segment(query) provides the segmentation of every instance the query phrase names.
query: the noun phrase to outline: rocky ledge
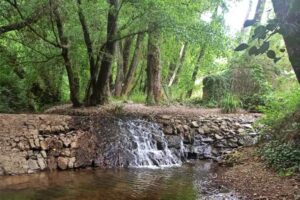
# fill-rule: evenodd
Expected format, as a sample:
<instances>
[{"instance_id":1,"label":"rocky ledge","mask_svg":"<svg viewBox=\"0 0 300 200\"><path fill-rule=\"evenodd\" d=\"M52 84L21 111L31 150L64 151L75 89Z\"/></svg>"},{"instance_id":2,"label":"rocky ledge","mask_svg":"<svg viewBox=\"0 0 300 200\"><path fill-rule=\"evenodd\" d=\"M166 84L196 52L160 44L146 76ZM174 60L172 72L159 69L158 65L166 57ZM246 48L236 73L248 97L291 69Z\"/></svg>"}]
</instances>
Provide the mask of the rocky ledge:
<instances>
[{"instance_id":1,"label":"rocky ledge","mask_svg":"<svg viewBox=\"0 0 300 200\"><path fill-rule=\"evenodd\" d=\"M168 143L170 148L180 149L181 148L180 144L182 140L185 148L186 153L188 158L208 158L219 159L224 154L228 154L234 149L243 146L252 146L257 143L258 137L257 132L253 129L252 125L259 116L257 115L222 116L203 116L196 118L189 118L178 116L179 117L174 117L167 115L162 115L157 117L156 116L156 121L162 125L165 134L169 142Z\"/></svg>"},{"instance_id":2,"label":"rocky ledge","mask_svg":"<svg viewBox=\"0 0 300 200\"><path fill-rule=\"evenodd\" d=\"M32 173L45 170L63 170L81 168L93 166L100 167L126 167L130 156L124 153L120 146L120 131L119 120L121 119L114 116L107 117L99 116L74 116L52 115L0 115L0 175L11 175L28 173ZM165 135L169 149L176 154L182 154L182 159L210 158L217 159L221 156L240 146L249 146L254 144L257 140L257 135L251 126L257 117L253 115L227 116L204 116L197 118L192 118L176 116L161 115L151 119L144 119L158 124Z\"/></svg>"}]
</instances>

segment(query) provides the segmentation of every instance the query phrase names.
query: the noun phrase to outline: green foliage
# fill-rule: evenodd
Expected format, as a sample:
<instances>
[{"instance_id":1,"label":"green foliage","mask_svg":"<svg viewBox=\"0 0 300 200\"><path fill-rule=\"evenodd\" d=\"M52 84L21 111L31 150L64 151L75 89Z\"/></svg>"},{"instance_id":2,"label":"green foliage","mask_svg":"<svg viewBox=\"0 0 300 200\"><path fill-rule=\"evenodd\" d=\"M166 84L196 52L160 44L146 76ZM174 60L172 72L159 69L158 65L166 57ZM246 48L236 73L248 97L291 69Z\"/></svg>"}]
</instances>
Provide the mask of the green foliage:
<instances>
[{"instance_id":1,"label":"green foliage","mask_svg":"<svg viewBox=\"0 0 300 200\"><path fill-rule=\"evenodd\" d=\"M293 120L296 120L297 115L296 115L300 107L300 89L297 82L295 81L293 82L285 82L285 84L289 84L290 87L284 87L277 91L273 92L266 96L266 105L261 107L261 111L263 111L265 115L264 116L261 120L262 122L263 123L269 127L273 127L274 129L274 125L279 124L287 118L294 117L287 121L293 122ZM288 122L283 122L286 123Z\"/></svg>"},{"instance_id":2,"label":"green foliage","mask_svg":"<svg viewBox=\"0 0 300 200\"><path fill-rule=\"evenodd\" d=\"M221 107L223 113L233 113L237 112L240 107L241 109L241 102L238 97L235 96L229 93L227 94L225 95L227 96L224 96L220 103L220 107Z\"/></svg>"},{"instance_id":3,"label":"green foliage","mask_svg":"<svg viewBox=\"0 0 300 200\"><path fill-rule=\"evenodd\" d=\"M205 77L203 81L203 100L207 102L219 102L222 98L228 91L229 87L229 83L228 78L226 74L223 73L218 75L213 75Z\"/></svg>"},{"instance_id":4,"label":"green foliage","mask_svg":"<svg viewBox=\"0 0 300 200\"><path fill-rule=\"evenodd\" d=\"M0 112L4 112L9 113L16 111L26 111L28 108L28 99L25 92L25 88L22 87L22 82L17 82L13 80L17 77L12 76L14 75L9 76L8 74L3 74L2 75L0 71L0 86L1 84L0 91Z\"/></svg>"},{"instance_id":5,"label":"green foliage","mask_svg":"<svg viewBox=\"0 0 300 200\"><path fill-rule=\"evenodd\" d=\"M295 87L293 87L288 90L279 91L272 93L266 97L267 101L266 105L260 108L264 112L264 116L259 120L258 124L262 127L261 132L265 135L264 139L268 139L266 144L260 149L260 152L265 161L272 167L277 170L280 174L285 175L290 175L296 172L300 173L300 123L300 111L299 113L300 105L300 90L298 85Z\"/></svg>"},{"instance_id":6,"label":"green foliage","mask_svg":"<svg viewBox=\"0 0 300 200\"><path fill-rule=\"evenodd\" d=\"M300 148L296 148L296 147L286 143L282 143L281 141L271 141L262 147L259 151L259 152L268 165L272 167L281 174L284 175L291 175L294 173L299 173L300 171Z\"/></svg>"}]
</instances>

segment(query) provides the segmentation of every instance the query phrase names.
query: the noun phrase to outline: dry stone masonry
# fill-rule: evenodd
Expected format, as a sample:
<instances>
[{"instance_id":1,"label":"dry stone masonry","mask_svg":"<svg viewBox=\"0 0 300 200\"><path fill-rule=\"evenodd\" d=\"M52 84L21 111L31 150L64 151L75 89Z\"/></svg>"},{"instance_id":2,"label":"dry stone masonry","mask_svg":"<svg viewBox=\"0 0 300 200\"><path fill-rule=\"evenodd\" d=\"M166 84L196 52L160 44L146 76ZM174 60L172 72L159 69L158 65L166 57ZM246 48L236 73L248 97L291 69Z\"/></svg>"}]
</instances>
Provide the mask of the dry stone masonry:
<instances>
[{"instance_id":1,"label":"dry stone masonry","mask_svg":"<svg viewBox=\"0 0 300 200\"><path fill-rule=\"evenodd\" d=\"M127 159L126 155L122 157L118 146L118 142L114 141L118 136L120 129L117 124L118 118L114 117L104 119L103 117L87 116L41 115L0 115L0 175L11 175L37 172L47 170L63 170L80 168L92 166L103 167L119 167L126 166ZM258 136L251 126L257 117L253 115L225 116L204 116L197 118L178 117L163 115L150 119L145 119L154 123L158 123L165 135L170 150L177 155L183 155L182 159L210 158L215 159L219 159L221 155L225 154L240 146L247 146L255 144Z\"/></svg>"},{"instance_id":2,"label":"dry stone masonry","mask_svg":"<svg viewBox=\"0 0 300 200\"><path fill-rule=\"evenodd\" d=\"M162 124L164 132L169 141L169 147L178 150L181 148L181 140L183 140L184 150L188 158L208 158L219 159L222 155L230 152L235 148L242 146L251 146L257 143L258 136L252 125L258 116L252 115L226 116L203 116L191 119L184 117L174 117L166 115L162 115L157 118L158 123Z\"/></svg>"}]
</instances>

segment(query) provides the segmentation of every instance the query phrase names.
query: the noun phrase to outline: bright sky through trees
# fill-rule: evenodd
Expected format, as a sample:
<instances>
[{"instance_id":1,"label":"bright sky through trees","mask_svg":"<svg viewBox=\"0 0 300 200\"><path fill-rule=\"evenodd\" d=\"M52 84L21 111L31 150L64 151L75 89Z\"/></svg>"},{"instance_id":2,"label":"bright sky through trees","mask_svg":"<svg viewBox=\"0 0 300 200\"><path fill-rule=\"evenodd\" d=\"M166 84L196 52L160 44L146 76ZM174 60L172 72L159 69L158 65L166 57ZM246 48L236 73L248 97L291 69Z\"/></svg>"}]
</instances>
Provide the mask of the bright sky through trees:
<instances>
[{"instance_id":1,"label":"bright sky through trees","mask_svg":"<svg viewBox=\"0 0 300 200\"><path fill-rule=\"evenodd\" d=\"M226 21L226 25L229 26L230 30L232 34L235 34L240 31L243 25L247 12L250 0L244 0L240 1L234 1L231 3L229 3L229 11L225 16ZM257 5L257 1L259 0L253 0L253 4L251 10L250 18L252 18L254 15L255 9Z\"/></svg>"}]
</instances>

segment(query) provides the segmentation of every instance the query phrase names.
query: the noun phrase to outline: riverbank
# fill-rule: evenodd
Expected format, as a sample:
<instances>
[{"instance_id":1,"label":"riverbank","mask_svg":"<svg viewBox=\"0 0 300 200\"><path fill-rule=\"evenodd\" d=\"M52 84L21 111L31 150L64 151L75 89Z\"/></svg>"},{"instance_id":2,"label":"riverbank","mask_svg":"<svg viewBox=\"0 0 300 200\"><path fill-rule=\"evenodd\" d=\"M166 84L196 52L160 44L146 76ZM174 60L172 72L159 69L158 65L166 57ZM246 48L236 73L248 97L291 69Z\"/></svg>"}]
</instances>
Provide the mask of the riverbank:
<instances>
[{"instance_id":1,"label":"riverbank","mask_svg":"<svg viewBox=\"0 0 300 200\"><path fill-rule=\"evenodd\" d=\"M245 199L262 200L300 200L300 176L296 175L292 177L283 177L279 176L276 172L266 166L257 154L256 148L244 148L239 150L235 153L234 158L231 163L233 166L229 167L228 164L218 169L218 175L216 179L217 184L224 185L229 188L234 190L238 193L243 195Z\"/></svg>"}]
</instances>

